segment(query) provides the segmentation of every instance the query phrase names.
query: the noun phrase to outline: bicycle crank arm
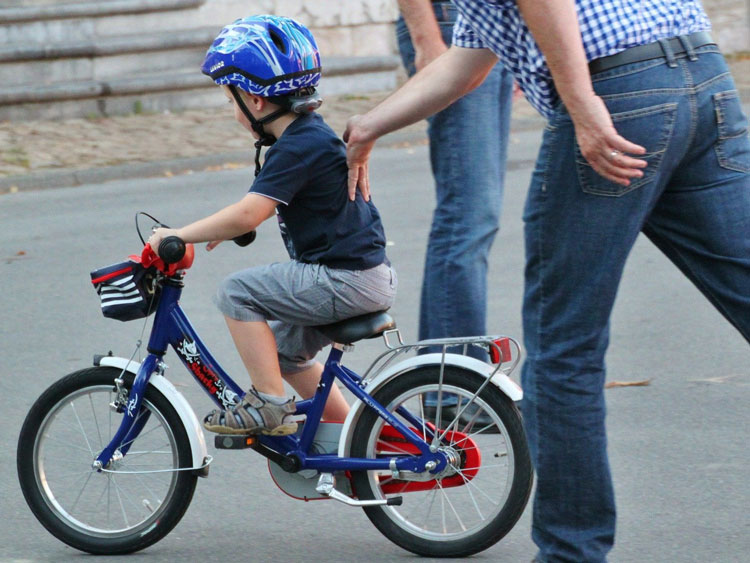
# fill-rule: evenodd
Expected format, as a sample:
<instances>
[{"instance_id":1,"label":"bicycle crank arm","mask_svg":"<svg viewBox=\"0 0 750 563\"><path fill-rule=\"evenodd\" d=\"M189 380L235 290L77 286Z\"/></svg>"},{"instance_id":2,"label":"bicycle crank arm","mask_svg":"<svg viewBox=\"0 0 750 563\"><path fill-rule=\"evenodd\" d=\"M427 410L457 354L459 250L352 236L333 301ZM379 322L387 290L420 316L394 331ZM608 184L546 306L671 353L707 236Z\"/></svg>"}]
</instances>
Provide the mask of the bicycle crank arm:
<instances>
[{"instance_id":1,"label":"bicycle crank arm","mask_svg":"<svg viewBox=\"0 0 750 563\"><path fill-rule=\"evenodd\" d=\"M284 471L292 473L299 471L300 467L300 460L295 456L286 456L275 451L261 443L257 436L253 435L216 435L214 444L217 449L252 449L281 467Z\"/></svg>"},{"instance_id":2,"label":"bicycle crank arm","mask_svg":"<svg viewBox=\"0 0 750 563\"><path fill-rule=\"evenodd\" d=\"M335 477L330 473L321 473L316 490L319 493L350 506L362 507L366 506L387 505L401 505L403 501L403 497L399 496L381 500L355 500L342 493L335 488Z\"/></svg>"}]
</instances>

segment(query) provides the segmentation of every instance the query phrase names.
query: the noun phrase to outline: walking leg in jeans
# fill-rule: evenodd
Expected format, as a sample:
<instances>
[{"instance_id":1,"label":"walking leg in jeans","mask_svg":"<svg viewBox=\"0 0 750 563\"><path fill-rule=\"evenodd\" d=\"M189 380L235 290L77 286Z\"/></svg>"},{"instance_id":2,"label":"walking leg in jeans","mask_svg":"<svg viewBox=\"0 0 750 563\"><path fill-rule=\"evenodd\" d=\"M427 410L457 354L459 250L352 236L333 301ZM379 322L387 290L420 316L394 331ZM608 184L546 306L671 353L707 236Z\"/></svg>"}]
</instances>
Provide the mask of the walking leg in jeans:
<instances>
[{"instance_id":1,"label":"walking leg in jeans","mask_svg":"<svg viewBox=\"0 0 750 563\"><path fill-rule=\"evenodd\" d=\"M488 255L498 229L502 200L512 100L513 78L499 63L477 89L429 119L430 158L436 189L436 204L427 249L421 297L419 335L420 339L460 336L486 335L487 281ZM400 19L397 29L400 50L405 67L410 74L414 72L414 49L404 22ZM446 3L435 5L435 12L446 44L450 44L456 8ZM486 361L486 354L473 347L468 353ZM437 400L436 396L427 398L426 404ZM443 398L445 405L451 400Z\"/></svg>"},{"instance_id":2,"label":"walking leg in jeans","mask_svg":"<svg viewBox=\"0 0 750 563\"><path fill-rule=\"evenodd\" d=\"M522 372L524 424L537 476L531 537L541 550L537 559L546 563L565 561L603 562L615 539L615 505L607 452L604 393L604 356L608 344L609 318L627 255L641 228L747 338L750 307L750 150L746 119L740 115L737 99L729 103L734 87L718 53L700 52L695 62L680 58L673 67L649 61L592 77L596 91L605 101L620 135L647 148L648 168L626 188L601 179L577 153L572 122L563 107L549 120L525 209L527 266L524 305L524 338L528 355Z\"/></svg>"},{"instance_id":3,"label":"walking leg in jeans","mask_svg":"<svg viewBox=\"0 0 750 563\"><path fill-rule=\"evenodd\" d=\"M614 213L621 200L582 193L576 181L566 181L575 171L572 124L547 130L532 179L524 216L527 260L524 305L524 337L527 354L522 373L524 426L537 476L531 537L540 549L539 561L550 562L572 561L603 562L614 540L615 506L606 446L604 393L604 356L608 342L608 321L625 260L639 232L638 223L648 205L645 189L634 192L627 207Z\"/></svg>"},{"instance_id":4,"label":"walking leg in jeans","mask_svg":"<svg viewBox=\"0 0 750 563\"><path fill-rule=\"evenodd\" d=\"M715 81L716 69L727 71L726 65L719 53L703 53L699 50L697 60L682 63L696 85L695 106L697 135L645 225L643 231L750 343L750 138L748 134L748 118L743 114L735 84L730 76Z\"/></svg>"}]
</instances>

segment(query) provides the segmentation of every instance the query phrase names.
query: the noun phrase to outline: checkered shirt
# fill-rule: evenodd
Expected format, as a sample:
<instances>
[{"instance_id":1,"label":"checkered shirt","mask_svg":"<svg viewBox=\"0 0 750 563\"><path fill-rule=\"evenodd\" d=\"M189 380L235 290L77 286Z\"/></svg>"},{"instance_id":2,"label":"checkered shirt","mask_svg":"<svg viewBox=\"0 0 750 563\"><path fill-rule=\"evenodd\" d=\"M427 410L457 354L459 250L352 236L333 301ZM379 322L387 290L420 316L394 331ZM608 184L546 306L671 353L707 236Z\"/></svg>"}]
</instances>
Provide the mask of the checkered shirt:
<instances>
[{"instance_id":1,"label":"checkered shirt","mask_svg":"<svg viewBox=\"0 0 750 563\"><path fill-rule=\"evenodd\" d=\"M554 86L545 59L520 14L515 0L452 0L459 12L453 33L453 44L460 47L473 48L488 48L500 57L501 61L514 76L529 102L545 117L550 117L559 98ZM585 53L588 61L617 53L631 47L653 42L657 40L710 29L710 22L698 0L575 0Z\"/></svg>"}]
</instances>

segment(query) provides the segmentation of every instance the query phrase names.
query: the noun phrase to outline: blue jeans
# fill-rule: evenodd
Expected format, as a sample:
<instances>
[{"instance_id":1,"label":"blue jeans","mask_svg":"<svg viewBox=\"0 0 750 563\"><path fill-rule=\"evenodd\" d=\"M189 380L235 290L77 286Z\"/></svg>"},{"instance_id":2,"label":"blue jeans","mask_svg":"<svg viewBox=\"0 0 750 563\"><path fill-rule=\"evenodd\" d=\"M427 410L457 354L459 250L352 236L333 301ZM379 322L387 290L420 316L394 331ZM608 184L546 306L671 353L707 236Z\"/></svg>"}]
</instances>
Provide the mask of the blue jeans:
<instances>
[{"instance_id":1,"label":"blue jeans","mask_svg":"<svg viewBox=\"0 0 750 563\"><path fill-rule=\"evenodd\" d=\"M697 59L673 56L621 66L593 76L595 90L605 100L620 135L647 148L645 176L625 188L599 177L580 155L572 122L564 107L560 107L547 125L524 211L527 262L523 311L527 357L522 374L524 423L537 475L532 532L541 561L604 561L615 540L615 504L607 452L603 387L605 380L604 358L608 343L610 314L627 256L642 230L750 342L750 139L735 87L723 58L714 45L696 49Z\"/></svg>"},{"instance_id":2,"label":"blue jeans","mask_svg":"<svg viewBox=\"0 0 750 563\"><path fill-rule=\"evenodd\" d=\"M419 339L482 335L486 334L487 280L488 255L499 226L510 123L513 78L499 63L478 88L429 119L430 156L437 200L428 241L421 297ZM450 2L434 2L433 6L445 43L451 45L453 23L458 12ZM415 74L414 47L403 19L399 19L396 29L399 47L404 65L409 75ZM486 359L486 354L474 347L468 353L480 359Z\"/></svg>"}]
</instances>

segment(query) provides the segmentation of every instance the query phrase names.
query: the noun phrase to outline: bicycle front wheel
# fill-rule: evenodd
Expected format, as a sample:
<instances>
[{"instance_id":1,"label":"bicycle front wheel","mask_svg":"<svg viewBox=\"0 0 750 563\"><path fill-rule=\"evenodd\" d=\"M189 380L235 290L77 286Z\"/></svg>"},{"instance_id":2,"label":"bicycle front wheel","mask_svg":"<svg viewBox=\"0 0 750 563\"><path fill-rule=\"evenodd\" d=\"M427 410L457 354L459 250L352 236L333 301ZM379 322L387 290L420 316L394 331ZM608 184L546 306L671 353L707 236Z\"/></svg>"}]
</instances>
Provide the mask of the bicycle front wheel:
<instances>
[{"instance_id":1,"label":"bicycle front wheel","mask_svg":"<svg viewBox=\"0 0 750 563\"><path fill-rule=\"evenodd\" d=\"M188 438L181 420L168 400L151 385L146 391L138 418L145 421L144 427L125 456L117 455L104 471L96 471L91 464L116 432L123 417L110 407L117 395L114 380L122 373L113 367L94 367L69 374L47 389L29 411L19 437L17 465L21 488L31 510L48 531L68 545L93 554L123 554L143 549L164 537L181 520L192 498L197 478L192 472L174 470L191 467L192 461ZM124 374L125 386L129 390L133 380L132 374Z\"/></svg>"},{"instance_id":2,"label":"bicycle front wheel","mask_svg":"<svg viewBox=\"0 0 750 563\"><path fill-rule=\"evenodd\" d=\"M519 413L512 401L490 382L476 395L477 391L486 379L473 372L449 366L444 369L442 386L440 382L440 366L422 366L384 384L373 397L397 418L430 443L430 429L437 427L442 439L436 446L449 458L448 467L437 475L401 473L395 475L389 471L354 471L352 481L359 499L385 499L400 495L404 502L400 505L364 507L367 516L386 537L404 549L423 556L440 557L464 557L487 549L507 534L521 515L529 498L532 481L531 464ZM414 455L420 453L371 409L366 409L356 424L352 437L351 456L389 458ZM406 411L426 421L416 428L402 416ZM440 421L431 403L439 390L442 403Z\"/></svg>"}]
</instances>

